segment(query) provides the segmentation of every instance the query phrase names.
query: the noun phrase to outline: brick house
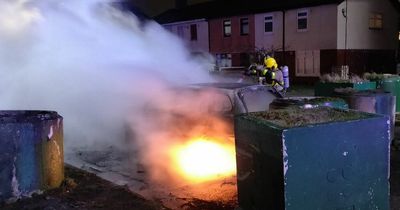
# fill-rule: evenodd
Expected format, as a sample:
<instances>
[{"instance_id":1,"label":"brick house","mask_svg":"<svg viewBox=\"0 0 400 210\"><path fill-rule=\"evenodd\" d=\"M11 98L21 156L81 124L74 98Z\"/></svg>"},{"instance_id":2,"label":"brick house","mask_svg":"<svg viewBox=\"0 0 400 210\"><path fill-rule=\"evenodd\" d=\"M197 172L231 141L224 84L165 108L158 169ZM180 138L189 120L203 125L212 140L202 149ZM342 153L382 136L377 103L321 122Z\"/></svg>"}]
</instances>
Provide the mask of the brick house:
<instances>
[{"instance_id":1,"label":"brick house","mask_svg":"<svg viewBox=\"0 0 400 210\"><path fill-rule=\"evenodd\" d=\"M189 6L178 10L170 10L156 17L156 21L166 26L173 24L178 28L182 21L201 20L206 32L202 33L203 39L208 41L202 42L203 47L192 48L192 50L200 49L206 49L215 56L221 66L245 66L249 63L247 55L257 48L276 49L275 56L280 64L289 65L292 80L300 82L316 81L321 74L330 72L336 67L343 65L348 65L351 73L359 74L368 71L395 73L396 55L398 47L399 3L394 0L304 0L300 1L286 0L267 0L263 1L253 0L246 1L234 0L217 0L212 2Z\"/></svg>"},{"instance_id":2,"label":"brick house","mask_svg":"<svg viewBox=\"0 0 400 210\"><path fill-rule=\"evenodd\" d=\"M223 59L230 61L224 66L245 67L249 65L249 61L248 54L254 51L255 41L254 31L255 31L254 19L254 15L243 15L239 16L235 16L220 18L210 19L209 22L210 31L211 31L209 39L210 39L210 52L215 55L218 61L225 60Z\"/></svg>"}]
</instances>

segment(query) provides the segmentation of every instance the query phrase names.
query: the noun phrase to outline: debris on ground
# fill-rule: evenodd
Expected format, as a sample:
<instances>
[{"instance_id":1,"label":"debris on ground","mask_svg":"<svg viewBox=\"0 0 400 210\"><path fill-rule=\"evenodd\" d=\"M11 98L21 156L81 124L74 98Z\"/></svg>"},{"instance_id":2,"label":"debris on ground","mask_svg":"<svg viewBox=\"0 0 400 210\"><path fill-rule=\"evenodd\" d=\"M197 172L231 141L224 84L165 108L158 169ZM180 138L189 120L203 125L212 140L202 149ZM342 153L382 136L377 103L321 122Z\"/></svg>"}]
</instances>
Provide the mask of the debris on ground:
<instances>
[{"instance_id":1,"label":"debris on ground","mask_svg":"<svg viewBox=\"0 0 400 210\"><path fill-rule=\"evenodd\" d=\"M81 210L104 209L122 209L127 210L131 209L140 210L167 209L157 204L148 200L132 192L127 188L122 186L118 186L110 182L104 180L93 174L67 165L65 168L65 176L67 177L63 183L59 188L43 192L42 194L35 194L30 198L25 198L10 204L0 204L0 209L5 210L31 210L42 209L73 210L77 209Z\"/></svg>"},{"instance_id":2,"label":"debris on ground","mask_svg":"<svg viewBox=\"0 0 400 210\"><path fill-rule=\"evenodd\" d=\"M233 210L237 204L233 202L223 202L213 201L209 201L198 199L193 199L181 206L183 208L181 209L190 210Z\"/></svg>"}]
</instances>

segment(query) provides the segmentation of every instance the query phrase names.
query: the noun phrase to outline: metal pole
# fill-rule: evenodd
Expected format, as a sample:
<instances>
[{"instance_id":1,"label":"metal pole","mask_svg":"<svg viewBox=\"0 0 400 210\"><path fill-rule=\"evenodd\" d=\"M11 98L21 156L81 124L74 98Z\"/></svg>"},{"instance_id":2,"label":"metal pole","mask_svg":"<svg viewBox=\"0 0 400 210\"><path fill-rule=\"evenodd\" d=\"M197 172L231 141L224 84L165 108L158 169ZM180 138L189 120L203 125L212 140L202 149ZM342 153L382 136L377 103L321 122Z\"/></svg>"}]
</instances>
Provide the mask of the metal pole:
<instances>
[{"instance_id":1,"label":"metal pole","mask_svg":"<svg viewBox=\"0 0 400 210\"><path fill-rule=\"evenodd\" d=\"M346 0L345 3L345 8L346 6L345 13L345 53L344 64L347 65L347 35L348 31L347 33L348 21L348 1Z\"/></svg>"}]
</instances>

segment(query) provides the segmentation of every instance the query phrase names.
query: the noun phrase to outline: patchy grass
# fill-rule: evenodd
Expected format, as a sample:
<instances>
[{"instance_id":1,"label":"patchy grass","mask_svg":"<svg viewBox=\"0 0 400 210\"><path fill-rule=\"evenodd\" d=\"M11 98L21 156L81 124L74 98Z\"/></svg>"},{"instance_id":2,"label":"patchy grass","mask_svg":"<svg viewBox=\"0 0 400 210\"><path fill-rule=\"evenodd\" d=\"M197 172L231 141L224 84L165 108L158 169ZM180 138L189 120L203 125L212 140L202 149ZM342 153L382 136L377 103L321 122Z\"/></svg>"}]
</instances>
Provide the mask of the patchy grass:
<instances>
[{"instance_id":1,"label":"patchy grass","mask_svg":"<svg viewBox=\"0 0 400 210\"><path fill-rule=\"evenodd\" d=\"M250 116L258 118L262 120L266 120L283 127L296 127L305 125L322 123L338 121L345 121L352 120L361 119L366 117L364 113L357 112L348 110L333 109L325 107L319 107L310 109L296 108L291 108L280 110L273 110L268 112L264 112L250 113Z\"/></svg>"}]
</instances>

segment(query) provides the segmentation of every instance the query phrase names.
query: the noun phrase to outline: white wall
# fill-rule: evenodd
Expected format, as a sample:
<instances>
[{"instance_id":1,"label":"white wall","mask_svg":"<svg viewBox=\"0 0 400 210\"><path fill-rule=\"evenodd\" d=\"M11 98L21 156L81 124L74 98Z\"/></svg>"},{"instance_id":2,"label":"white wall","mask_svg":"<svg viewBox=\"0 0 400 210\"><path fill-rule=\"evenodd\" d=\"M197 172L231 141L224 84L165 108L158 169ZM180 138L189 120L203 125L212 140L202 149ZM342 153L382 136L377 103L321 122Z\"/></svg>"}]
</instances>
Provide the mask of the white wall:
<instances>
[{"instance_id":1,"label":"white wall","mask_svg":"<svg viewBox=\"0 0 400 210\"><path fill-rule=\"evenodd\" d=\"M348 0L347 25L347 49L397 49L398 34L397 29L397 13L395 9L389 1L390 0ZM345 49L345 19L342 14L342 9L344 9L346 5L346 1L345 1L339 5L337 12L338 22L337 41L338 49ZM369 29L369 18L371 13L381 13L383 16L383 30L373 30Z\"/></svg>"},{"instance_id":2,"label":"white wall","mask_svg":"<svg viewBox=\"0 0 400 210\"><path fill-rule=\"evenodd\" d=\"M290 10L286 12L286 28L286 45L288 48L288 50L309 50L332 49L336 49L337 43L337 7L336 3L331 5L326 5L307 8L297 9ZM308 29L305 31L297 31L297 12L303 10L308 10Z\"/></svg>"},{"instance_id":3,"label":"white wall","mask_svg":"<svg viewBox=\"0 0 400 210\"><path fill-rule=\"evenodd\" d=\"M190 21L180 22L176 23L164 24L164 27L169 30L173 33L182 38L188 47L191 51L192 52L209 52L209 29L208 24L209 23L204 20L199 20L201 21L193 20L195 21ZM190 26L192 24L196 24L197 26L197 40L195 41L191 41ZM181 33L177 32L181 29Z\"/></svg>"},{"instance_id":4,"label":"white wall","mask_svg":"<svg viewBox=\"0 0 400 210\"><path fill-rule=\"evenodd\" d=\"M258 48L273 49L282 48L282 34L283 30L282 21L282 12L273 12L269 13L255 14L255 46ZM264 30L264 20L265 16L269 16L270 15L274 16L273 17L273 32L271 33L265 33Z\"/></svg>"}]
</instances>

